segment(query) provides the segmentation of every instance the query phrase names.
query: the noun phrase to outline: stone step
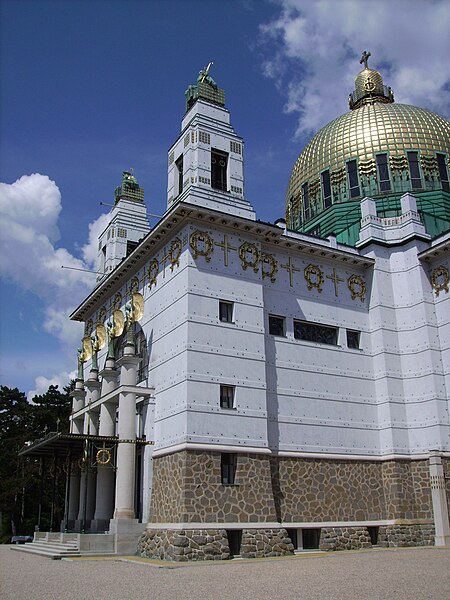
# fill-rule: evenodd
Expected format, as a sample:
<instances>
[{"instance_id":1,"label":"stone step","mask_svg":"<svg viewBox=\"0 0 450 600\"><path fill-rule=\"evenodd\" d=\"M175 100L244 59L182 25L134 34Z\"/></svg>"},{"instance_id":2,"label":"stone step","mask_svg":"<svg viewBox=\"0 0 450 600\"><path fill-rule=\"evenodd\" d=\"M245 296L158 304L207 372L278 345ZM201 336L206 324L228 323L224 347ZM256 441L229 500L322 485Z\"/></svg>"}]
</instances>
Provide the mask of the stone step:
<instances>
[{"instance_id":1,"label":"stone step","mask_svg":"<svg viewBox=\"0 0 450 600\"><path fill-rule=\"evenodd\" d=\"M64 543L35 541L34 542L25 544L25 546L39 548L47 549L50 550L54 550L62 552L69 551L79 551L78 544L74 543Z\"/></svg>"},{"instance_id":2,"label":"stone step","mask_svg":"<svg viewBox=\"0 0 450 600\"><path fill-rule=\"evenodd\" d=\"M42 556L46 556L53 559L57 560L63 558L73 556L80 556L80 552L77 548L73 549L57 549L50 547L48 547L44 544L37 544L33 542L28 544L10 546L12 550L17 551L25 552Z\"/></svg>"}]
</instances>

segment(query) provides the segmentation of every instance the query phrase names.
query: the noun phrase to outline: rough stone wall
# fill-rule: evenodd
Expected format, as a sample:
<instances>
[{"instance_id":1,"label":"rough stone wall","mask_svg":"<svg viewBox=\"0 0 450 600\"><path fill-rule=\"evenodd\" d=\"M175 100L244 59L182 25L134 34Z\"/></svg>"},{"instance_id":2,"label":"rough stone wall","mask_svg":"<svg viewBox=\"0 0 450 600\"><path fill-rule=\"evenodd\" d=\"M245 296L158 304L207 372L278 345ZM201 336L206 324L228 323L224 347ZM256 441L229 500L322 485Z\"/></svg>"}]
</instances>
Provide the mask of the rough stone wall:
<instances>
[{"instance_id":1,"label":"rough stone wall","mask_svg":"<svg viewBox=\"0 0 450 600\"><path fill-rule=\"evenodd\" d=\"M371 539L367 529L367 527L343 527L341 528L323 528L321 529L319 546L320 550L329 551L352 550L372 547Z\"/></svg>"},{"instance_id":2,"label":"rough stone wall","mask_svg":"<svg viewBox=\"0 0 450 600\"><path fill-rule=\"evenodd\" d=\"M397 525L379 526L378 545L382 547L398 547L434 545L434 536L435 534L434 525L430 524L422 524L408 525L397 524Z\"/></svg>"},{"instance_id":3,"label":"rough stone wall","mask_svg":"<svg viewBox=\"0 0 450 600\"><path fill-rule=\"evenodd\" d=\"M332 521L367 521L385 519L433 519L428 461L392 461L382 462L269 457L253 454L238 454L235 485L222 485L221 480L221 453L206 451L185 451L154 459L154 482L150 522L211 523L282 522L286 523ZM450 460L445 467L450 469Z\"/></svg>"},{"instance_id":4,"label":"rough stone wall","mask_svg":"<svg viewBox=\"0 0 450 600\"><path fill-rule=\"evenodd\" d=\"M230 558L230 553L227 535L225 529L215 530L197 529L199 530L148 530L138 539L138 554L143 557L179 562L211 560L224 560Z\"/></svg>"},{"instance_id":5,"label":"rough stone wall","mask_svg":"<svg viewBox=\"0 0 450 600\"><path fill-rule=\"evenodd\" d=\"M384 487L384 491L386 506L386 518L393 519L433 519L429 471L429 464L427 460L421 461L400 461L389 461L381 463L382 467L382 483Z\"/></svg>"},{"instance_id":6,"label":"rough stone wall","mask_svg":"<svg viewBox=\"0 0 450 600\"><path fill-rule=\"evenodd\" d=\"M241 554L242 558L257 558L281 556L290 555L294 554L294 547L285 529L268 529L254 530L244 529L242 533L241 550Z\"/></svg>"}]
</instances>

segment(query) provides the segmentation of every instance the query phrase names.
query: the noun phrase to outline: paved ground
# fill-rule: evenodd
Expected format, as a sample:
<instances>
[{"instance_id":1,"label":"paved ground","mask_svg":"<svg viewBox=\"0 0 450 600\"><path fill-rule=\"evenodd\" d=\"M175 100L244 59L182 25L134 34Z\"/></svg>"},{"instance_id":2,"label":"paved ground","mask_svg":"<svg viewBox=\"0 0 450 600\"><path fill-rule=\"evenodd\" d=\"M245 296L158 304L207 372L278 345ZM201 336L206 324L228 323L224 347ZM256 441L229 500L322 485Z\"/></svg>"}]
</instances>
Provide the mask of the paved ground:
<instances>
[{"instance_id":1,"label":"paved ground","mask_svg":"<svg viewBox=\"0 0 450 600\"><path fill-rule=\"evenodd\" d=\"M0 546L0 599L5 600L180 600L184 598L191 600L354 600L450 600L450 548L414 548L330 553L318 555L302 555L290 558L246 561L237 560L220 563L178 565L137 560L129 562L116 559L56 561L46 558L13 551L7 546Z\"/></svg>"}]
</instances>

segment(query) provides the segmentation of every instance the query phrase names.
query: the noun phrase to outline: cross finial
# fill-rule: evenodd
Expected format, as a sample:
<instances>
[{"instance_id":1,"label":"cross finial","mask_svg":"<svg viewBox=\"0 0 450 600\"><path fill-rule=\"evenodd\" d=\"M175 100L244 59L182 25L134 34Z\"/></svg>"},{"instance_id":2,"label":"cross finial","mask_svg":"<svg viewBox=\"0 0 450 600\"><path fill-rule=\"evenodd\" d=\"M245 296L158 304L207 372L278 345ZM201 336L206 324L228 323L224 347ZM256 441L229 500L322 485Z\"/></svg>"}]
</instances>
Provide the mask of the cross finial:
<instances>
[{"instance_id":1,"label":"cross finial","mask_svg":"<svg viewBox=\"0 0 450 600\"><path fill-rule=\"evenodd\" d=\"M360 61L360 65L364 63L364 68L367 69L368 67L368 60L371 55L371 53L366 51L365 50L362 54Z\"/></svg>"}]
</instances>

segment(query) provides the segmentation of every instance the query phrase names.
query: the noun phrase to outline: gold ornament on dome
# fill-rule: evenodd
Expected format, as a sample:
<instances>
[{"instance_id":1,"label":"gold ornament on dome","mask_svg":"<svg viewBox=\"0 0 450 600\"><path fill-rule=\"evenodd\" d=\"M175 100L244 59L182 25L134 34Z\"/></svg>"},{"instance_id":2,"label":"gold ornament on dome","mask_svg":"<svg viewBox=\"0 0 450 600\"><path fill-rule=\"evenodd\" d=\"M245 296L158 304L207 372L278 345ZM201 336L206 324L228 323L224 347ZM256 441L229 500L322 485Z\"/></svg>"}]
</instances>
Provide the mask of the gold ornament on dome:
<instances>
[{"instance_id":1,"label":"gold ornament on dome","mask_svg":"<svg viewBox=\"0 0 450 600\"><path fill-rule=\"evenodd\" d=\"M156 258L152 260L151 260L149 264L148 271L148 276L149 282L148 286L150 290L154 284L155 288L157 284L157 278L159 271L159 264L157 259Z\"/></svg>"},{"instance_id":2,"label":"gold ornament on dome","mask_svg":"<svg viewBox=\"0 0 450 600\"><path fill-rule=\"evenodd\" d=\"M193 258L195 259L199 256L205 257L206 262L210 262L212 253L214 249L214 245L213 241L211 237L207 232L203 232L199 230L197 230L191 234L189 242L193 253Z\"/></svg>"},{"instance_id":3,"label":"gold ornament on dome","mask_svg":"<svg viewBox=\"0 0 450 600\"><path fill-rule=\"evenodd\" d=\"M176 238L171 242L168 259L169 257L171 271L173 271L174 267L179 265L179 260L181 255L182 249L182 241L178 238Z\"/></svg>"},{"instance_id":4,"label":"gold ornament on dome","mask_svg":"<svg viewBox=\"0 0 450 600\"><path fill-rule=\"evenodd\" d=\"M364 280L361 276L353 274L348 279L347 284L348 282L348 287L351 293L352 300L359 298L364 303L366 292L366 285Z\"/></svg>"},{"instance_id":5,"label":"gold ornament on dome","mask_svg":"<svg viewBox=\"0 0 450 600\"><path fill-rule=\"evenodd\" d=\"M278 263L276 259L270 254L266 254L262 253L260 259L262 267L262 279L269 277L272 283L275 283L276 279L276 274L278 270ZM264 268L264 264L269 266L269 270L267 272Z\"/></svg>"},{"instance_id":6,"label":"gold ornament on dome","mask_svg":"<svg viewBox=\"0 0 450 600\"><path fill-rule=\"evenodd\" d=\"M257 273L259 269L260 255L259 251L256 245L248 242L244 242L238 249L239 256L241 260L243 270L246 270L248 268L252 268L255 273ZM251 257L249 260L249 256Z\"/></svg>"},{"instance_id":7,"label":"gold ornament on dome","mask_svg":"<svg viewBox=\"0 0 450 600\"><path fill-rule=\"evenodd\" d=\"M444 266L442 265L433 269L431 279L433 289L434 287L436 297L438 297L440 292L444 290L447 294L449 290L450 276L449 270Z\"/></svg>"},{"instance_id":8,"label":"gold ornament on dome","mask_svg":"<svg viewBox=\"0 0 450 600\"><path fill-rule=\"evenodd\" d=\"M308 290L315 288L321 293L324 281L324 276L323 272L318 265L309 264L304 270L304 275L307 285Z\"/></svg>"}]
</instances>

